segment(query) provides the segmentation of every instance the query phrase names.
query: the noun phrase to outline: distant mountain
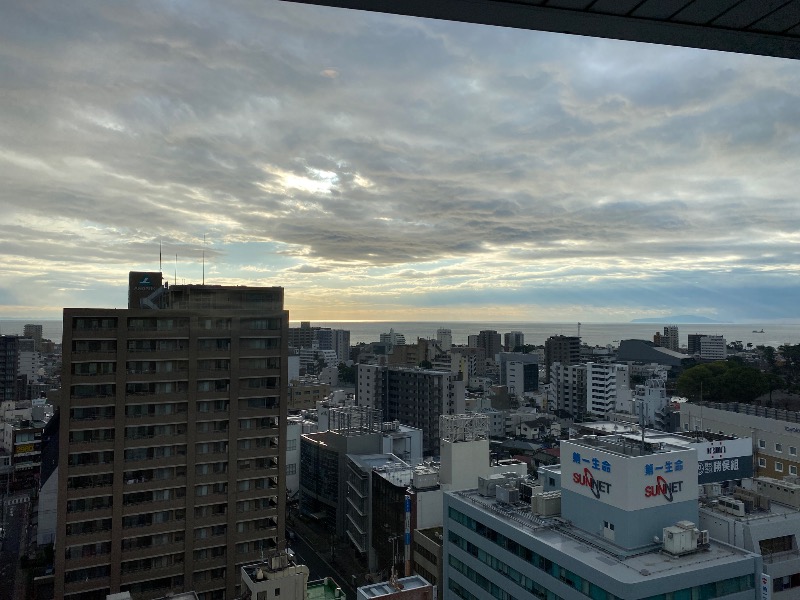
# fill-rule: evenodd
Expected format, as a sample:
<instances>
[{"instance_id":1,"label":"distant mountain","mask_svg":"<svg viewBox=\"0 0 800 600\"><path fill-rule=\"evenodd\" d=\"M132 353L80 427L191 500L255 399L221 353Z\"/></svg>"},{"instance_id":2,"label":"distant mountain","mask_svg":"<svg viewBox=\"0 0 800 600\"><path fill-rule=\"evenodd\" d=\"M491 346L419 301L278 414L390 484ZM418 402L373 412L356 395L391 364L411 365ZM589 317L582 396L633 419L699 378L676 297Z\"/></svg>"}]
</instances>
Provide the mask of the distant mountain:
<instances>
[{"instance_id":1,"label":"distant mountain","mask_svg":"<svg viewBox=\"0 0 800 600\"><path fill-rule=\"evenodd\" d=\"M699 324L706 323L711 324L724 323L724 322L697 315L674 315L676 316L647 318L634 319L630 323L652 323L675 324Z\"/></svg>"}]
</instances>

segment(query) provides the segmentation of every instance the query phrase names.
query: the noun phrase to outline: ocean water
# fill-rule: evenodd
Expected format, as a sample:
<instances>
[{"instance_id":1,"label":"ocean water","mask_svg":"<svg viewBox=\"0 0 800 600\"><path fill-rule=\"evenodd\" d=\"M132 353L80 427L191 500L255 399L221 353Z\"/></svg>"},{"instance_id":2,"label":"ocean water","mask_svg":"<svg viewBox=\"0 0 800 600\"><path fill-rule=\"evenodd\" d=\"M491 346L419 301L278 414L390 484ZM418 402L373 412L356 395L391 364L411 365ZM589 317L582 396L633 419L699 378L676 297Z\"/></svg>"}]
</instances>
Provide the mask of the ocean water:
<instances>
[{"instance_id":1,"label":"ocean water","mask_svg":"<svg viewBox=\"0 0 800 600\"><path fill-rule=\"evenodd\" d=\"M388 332L390 328L404 335L407 343L414 342L418 337L435 338L437 329L441 327L451 329L454 344L466 344L468 335L477 334L482 330L495 330L501 334L512 331L523 331L526 344L543 345L546 339L553 335L578 335L578 323L506 322L348 322L312 321L311 325L351 330L351 344L378 341L381 333ZM800 344L800 323L755 323L751 324L716 324L678 325L681 346L688 346L688 334L723 335L728 342L740 341L744 344L779 346L785 344ZM664 324L620 323L580 323L580 333L583 343L603 346L609 344L617 345L620 339L644 339L651 340L656 332L663 332ZM299 322L291 322L291 326L298 326Z\"/></svg>"},{"instance_id":2,"label":"ocean water","mask_svg":"<svg viewBox=\"0 0 800 600\"><path fill-rule=\"evenodd\" d=\"M60 344L63 333L62 324L62 319L54 320L20 319L6 319L0 321L0 334L7 335L23 335L24 324L41 324L43 332L42 338L49 339Z\"/></svg>"},{"instance_id":3,"label":"ocean water","mask_svg":"<svg viewBox=\"0 0 800 600\"><path fill-rule=\"evenodd\" d=\"M350 330L352 344L378 341L381 333L388 332L391 328L405 336L407 342L414 342L418 337L435 338L437 329L441 327L451 329L454 344L466 344L468 335L477 333L482 330L496 330L501 334L512 331L523 331L527 344L542 345L550 335L578 335L578 323L506 322L493 321L479 322L422 322L360 321L356 322L312 321L312 325ZM723 335L728 342L740 341L744 344L765 345L776 347L785 344L800 344L800 323L775 323L725 324L678 324L681 346L687 346L689 334ZM652 339L655 332L663 332L663 324L621 323L580 323L580 334L583 342L590 345L617 344L620 339ZM43 325L43 337L60 343L62 335L62 320L7 319L0 321L0 333L21 335L25 324L34 323ZM290 326L299 326L299 322L292 321Z\"/></svg>"}]
</instances>

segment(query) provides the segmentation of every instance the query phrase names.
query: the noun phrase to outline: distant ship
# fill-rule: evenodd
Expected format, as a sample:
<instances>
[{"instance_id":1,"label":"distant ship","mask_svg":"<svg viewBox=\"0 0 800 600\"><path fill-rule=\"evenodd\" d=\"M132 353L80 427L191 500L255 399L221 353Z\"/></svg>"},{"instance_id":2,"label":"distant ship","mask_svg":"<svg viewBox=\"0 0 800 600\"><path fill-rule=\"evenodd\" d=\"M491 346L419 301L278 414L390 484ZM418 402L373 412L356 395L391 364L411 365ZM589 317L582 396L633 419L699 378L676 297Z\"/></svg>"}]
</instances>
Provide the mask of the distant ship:
<instances>
[{"instance_id":1,"label":"distant ship","mask_svg":"<svg viewBox=\"0 0 800 600\"><path fill-rule=\"evenodd\" d=\"M764 331L762 328L760 331L756 330L753 330L752 333L764 333Z\"/></svg>"}]
</instances>

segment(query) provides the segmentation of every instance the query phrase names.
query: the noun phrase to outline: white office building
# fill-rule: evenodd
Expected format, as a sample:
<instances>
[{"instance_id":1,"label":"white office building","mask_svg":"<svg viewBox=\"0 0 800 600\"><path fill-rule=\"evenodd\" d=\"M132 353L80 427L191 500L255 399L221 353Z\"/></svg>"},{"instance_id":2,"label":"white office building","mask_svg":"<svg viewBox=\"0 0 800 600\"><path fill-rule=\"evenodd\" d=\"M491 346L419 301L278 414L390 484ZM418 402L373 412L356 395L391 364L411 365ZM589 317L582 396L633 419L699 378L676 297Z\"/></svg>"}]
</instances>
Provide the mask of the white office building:
<instances>
[{"instance_id":1,"label":"white office building","mask_svg":"<svg viewBox=\"0 0 800 600\"><path fill-rule=\"evenodd\" d=\"M626 404L630 397L628 365L597 363L590 362L586 364L586 412L590 414L607 418L617 409L618 403Z\"/></svg>"},{"instance_id":2,"label":"white office building","mask_svg":"<svg viewBox=\"0 0 800 600\"><path fill-rule=\"evenodd\" d=\"M613 436L606 438L585 438L561 443L562 465L539 469L544 488L534 489L531 502L520 502L518 487L497 485L493 495L490 489L445 493L444 549L442 595L446 599L586 600L692 600L697 599L754 600L762 572L762 557L756 553L712 540L698 525L698 461L695 449L663 443L644 448Z\"/></svg>"},{"instance_id":3,"label":"white office building","mask_svg":"<svg viewBox=\"0 0 800 600\"><path fill-rule=\"evenodd\" d=\"M725 360L726 356L726 341L724 337L720 335L713 335L709 336L703 336L700 340L700 358L707 360Z\"/></svg>"},{"instance_id":4,"label":"white office building","mask_svg":"<svg viewBox=\"0 0 800 600\"><path fill-rule=\"evenodd\" d=\"M436 338L439 345L443 351L448 351L452 346L452 333L451 329L445 328L438 328L437 331Z\"/></svg>"}]
</instances>

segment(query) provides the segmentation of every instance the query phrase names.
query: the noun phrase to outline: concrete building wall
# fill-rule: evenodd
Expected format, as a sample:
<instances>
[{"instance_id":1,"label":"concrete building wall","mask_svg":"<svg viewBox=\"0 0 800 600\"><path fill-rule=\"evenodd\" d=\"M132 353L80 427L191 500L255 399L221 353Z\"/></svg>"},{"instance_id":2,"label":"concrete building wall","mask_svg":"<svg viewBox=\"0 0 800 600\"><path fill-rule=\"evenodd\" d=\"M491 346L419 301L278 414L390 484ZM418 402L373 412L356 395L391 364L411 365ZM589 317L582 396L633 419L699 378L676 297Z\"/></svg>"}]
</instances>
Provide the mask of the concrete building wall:
<instances>
[{"instance_id":1,"label":"concrete building wall","mask_svg":"<svg viewBox=\"0 0 800 600\"><path fill-rule=\"evenodd\" d=\"M18 375L23 375L27 376L29 383L38 377L38 372L41 367L41 354L37 351L20 351L18 361Z\"/></svg>"},{"instance_id":2,"label":"concrete building wall","mask_svg":"<svg viewBox=\"0 0 800 600\"><path fill-rule=\"evenodd\" d=\"M423 577L435 587L440 586L442 574L442 544L441 527L425 530L416 529L413 534L414 549L412 555L414 571Z\"/></svg>"},{"instance_id":3,"label":"concrete building wall","mask_svg":"<svg viewBox=\"0 0 800 600\"><path fill-rule=\"evenodd\" d=\"M413 466L422 462L423 454L423 437L420 429L400 425L401 429L395 432L388 432L383 434L382 448L382 452L388 454L394 454L404 461Z\"/></svg>"},{"instance_id":4,"label":"concrete building wall","mask_svg":"<svg viewBox=\"0 0 800 600\"><path fill-rule=\"evenodd\" d=\"M300 442L302 431L302 426L298 421L287 420L286 431L286 460L285 467L287 496L292 497L299 493L300 477Z\"/></svg>"},{"instance_id":5,"label":"concrete building wall","mask_svg":"<svg viewBox=\"0 0 800 600\"><path fill-rule=\"evenodd\" d=\"M736 412L715 407L720 405L708 403L684 403L681 405L680 424L682 431L703 431L720 432L741 437L752 437L753 443L754 474L758 476L767 476L779 479L791 475L797 475L800 468L800 418L797 413L771 410L762 407L739 405L732 402L731 407L754 413ZM759 416L757 412L775 417Z\"/></svg>"},{"instance_id":6,"label":"concrete building wall","mask_svg":"<svg viewBox=\"0 0 800 600\"><path fill-rule=\"evenodd\" d=\"M58 474L58 466L51 476L44 482L39 492L38 505L37 545L42 546L54 543L55 539L57 510Z\"/></svg>"},{"instance_id":7,"label":"concrete building wall","mask_svg":"<svg viewBox=\"0 0 800 600\"><path fill-rule=\"evenodd\" d=\"M682 520L698 523L698 506L696 500L671 503L636 511L627 511L603 505L602 512L597 510L599 505L596 500L570 493L562 493L562 514L568 514L576 527L607 539L624 548L633 548L646 546L652 543L655 537L661 538L665 524L674 524ZM613 530L604 524L613 525Z\"/></svg>"},{"instance_id":8,"label":"concrete building wall","mask_svg":"<svg viewBox=\"0 0 800 600\"><path fill-rule=\"evenodd\" d=\"M441 489L421 491L415 494L417 506L416 513L416 529L424 529L432 527L438 527L442 525L442 516L443 498Z\"/></svg>"},{"instance_id":9,"label":"concrete building wall","mask_svg":"<svg viewBox=\"0 0 800 600\"><path fill-rule=\"evenodd\" d=\"M700 340L700 358L707 360L725 360L726 356L726 340L721 336L703 336Z\"/></svg>"},{"instance_id":10,"label":"concrete building wall","mask_svg":"<svg viewBox=\"0 0 800 600\"><path fill-rule=\"evenodd\" d=\"M356 403L360 406L366 406L380 409L382 400L382 380L381 376L383 371L379 365L358 364L357 373Z\"/></svg>"},{"instance_id":11,"label":"concrete building wall","mask_svg":"<svg viewBox=\"0 0 800 600\"><path fill-rule=\"evenodd\" d=\"M490 456L488 439L470 441L448 442L442 441L441 449L440 483L447 489L455 490L476 488L478 484L478 478L486 475L489 469L489 462Z\"/></svg>"},{"instance_id":12,"label":"concrete building wall","mask_svg":"<svg viewBox=\"0 0 800 600\"><path fill-rule=\"evenodd\" d=\"M548 390L548 406L554 410L563 410L576 417L585 413L586 409L586 396L587 390L586 385L587 369L586 365L580 364L571 365L558 363L554 363L550 370L550 386Z\"/></svg>"}]
</instances>

